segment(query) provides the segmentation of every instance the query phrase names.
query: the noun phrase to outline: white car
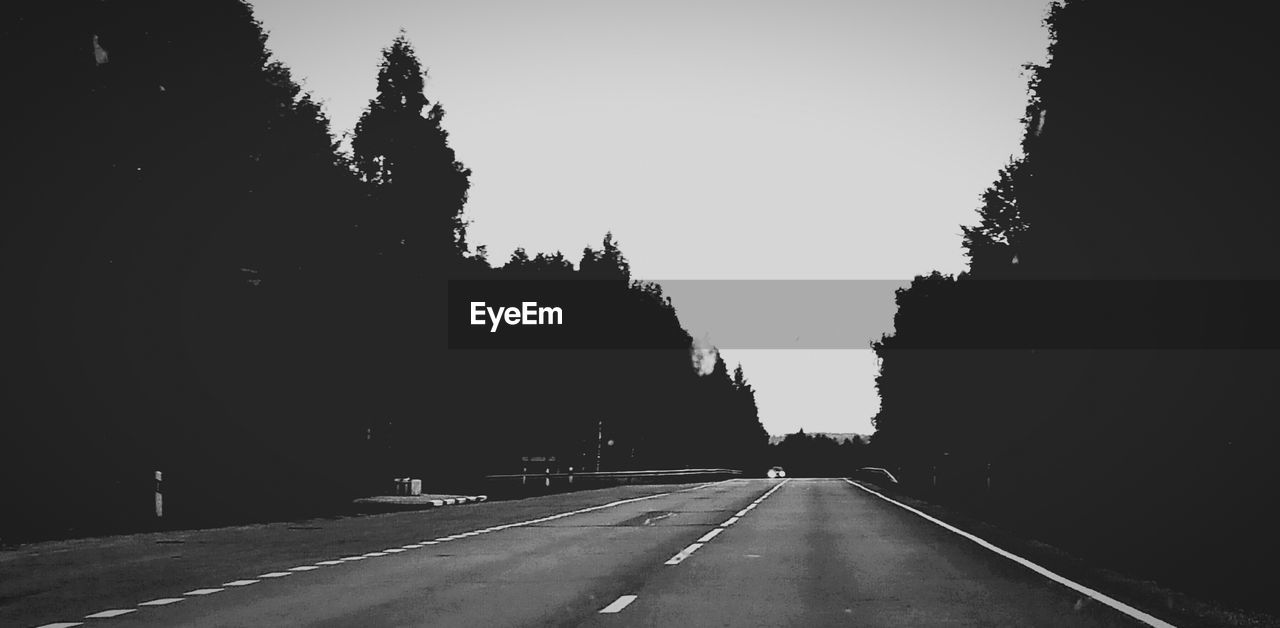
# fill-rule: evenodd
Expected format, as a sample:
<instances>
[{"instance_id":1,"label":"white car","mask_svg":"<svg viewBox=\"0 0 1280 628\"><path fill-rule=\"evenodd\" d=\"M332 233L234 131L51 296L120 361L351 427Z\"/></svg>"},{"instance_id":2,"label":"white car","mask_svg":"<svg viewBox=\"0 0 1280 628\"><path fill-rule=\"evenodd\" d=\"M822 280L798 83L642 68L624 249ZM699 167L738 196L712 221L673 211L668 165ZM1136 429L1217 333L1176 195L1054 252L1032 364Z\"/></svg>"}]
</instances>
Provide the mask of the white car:
<instances>
[{"instance_id":1,"label":"white car","mask_svg":"<svg viewBox=\"0 0 1280 628\"><path fill-rule=\"evenodd\" d=\"M768 470L766 474L768 478L783 478L787 476L783 468L779 466L774 466Z\"/></svg>"}]
</instances>

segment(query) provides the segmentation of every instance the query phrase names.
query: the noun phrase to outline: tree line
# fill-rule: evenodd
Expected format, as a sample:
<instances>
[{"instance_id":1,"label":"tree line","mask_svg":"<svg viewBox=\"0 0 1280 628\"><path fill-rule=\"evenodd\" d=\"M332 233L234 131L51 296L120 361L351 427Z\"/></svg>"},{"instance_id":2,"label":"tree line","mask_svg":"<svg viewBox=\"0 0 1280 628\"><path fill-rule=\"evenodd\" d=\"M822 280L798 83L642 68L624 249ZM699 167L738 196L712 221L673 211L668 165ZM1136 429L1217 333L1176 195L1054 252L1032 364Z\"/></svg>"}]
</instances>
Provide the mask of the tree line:
<instances>
[{"instance_id":1,"label":"tree line","mask_svg":"<svg viewBox=\"0 0 1280 628\"><path fill-rule=\"evenodd\" d=\"M554 455L568 463L618 469L649 467L751 467L767 446L751 387L740 367L732 373L718 355L706 375L694 368L691 341L658 285L631 279L629 263L611 234L575 262L559 252L531 255L521 249L499 266L467 238L470 172L450 146L443 106L426 98L426 73L403 32L383 52L376 91L355 128L349 154L340 149L320 104L270 55L263 30L244 1L188 3L102 1L20 4L1 28L14 89L2 251L8 320L4 358L4 484L6 507L0 539L139 527L152 519L153 473L162 470L167 518L191 522L217 522L323 510L385 487L392 477L424 477L429 488L474 488L484 474L508 471L525 455ZM645 351L448 351L444 328L448 279L589 277L628 307L618 333L642 334L664 348Z\"/></svg>"},{"instance_id":2,"label":"tree line","mask_svg":"<svg viewBox=\"0 0 1280 628\"><path fill-rule=\"evenodd\" d=\"M1031 69L1021 157L1011 161L981 198L978 224L962 228L968 269L956 276L929 273L898 292L895 331L873 345L882 362L876 383L882 400L872 447L906 486L968 508L1107 565L1244 606L1277 609L1265 576L1280 553L1268 514L1275 510L1278 354L1272 347L1207 348L1216 334L1250 334L1225 327L1197 331L1186 307L1228 321L1246 321L1250 312L1215 312L1216 304L1196 301L1198 281L1274 298L1280 272L1280 214L1273 212L1276 122L1260 109L1275 51L1264 44L1270 20L1253 7L1208 11L1180 6L1074 0L1053 5L1046 21L1051 33L1049 62ZM1152 326L1172 317L1202 339L1178 340L1166 348L1055 344L1054 333L1083 325L1096 335L1142 290L1170 296L1186 290L1184 308L1143 309ZM1049 309L1019 299L1027 285L1046 298L1065 292L1079 297L1079 308ZM1014 330L1031 334L1018 343L974 341Z\"/></svg>"}]
</instances>

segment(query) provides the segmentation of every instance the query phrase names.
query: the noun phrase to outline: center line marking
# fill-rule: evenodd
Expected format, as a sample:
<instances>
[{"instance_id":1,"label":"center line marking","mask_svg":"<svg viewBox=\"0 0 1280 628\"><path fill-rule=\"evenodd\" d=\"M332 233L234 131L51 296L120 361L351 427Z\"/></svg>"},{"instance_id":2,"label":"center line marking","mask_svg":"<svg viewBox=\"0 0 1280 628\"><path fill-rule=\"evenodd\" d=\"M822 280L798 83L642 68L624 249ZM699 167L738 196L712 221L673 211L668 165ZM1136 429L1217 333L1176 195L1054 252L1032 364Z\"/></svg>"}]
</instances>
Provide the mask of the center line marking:
<instances>
[{"instance_id":1,"label":"center line marking","mask_svg":"<svg viewBox=\"0 0 1280 628\"><path fill-rule=\"evenodd\" d=\"M697 543L695 542L682 550L663 564L668 565L676 565L682 562L703 545L702 543Z\"/></svg>"},{"instance_id":2,"label":"center line marking","mask_svg":"<svg viewBox=\"0 0 1280 628\"><path fill-rule=\"evenodd\" d=\"M259 580L236 580L229 582L223 583L223 586L245 586L253 584L259 582Z\"/></svg>"},{"instance_id":3,"label":"center line marking","mask_svg":"<svg viewBox=\"0 0 1280 628\"><path fill-rule=\"evenodd\" d=\"M158 599L140 603L139 606L160 606L167 605L182 601L184 598L161 598Z\"/></svg>"},{"instance_id":4,"label":"center line marking","mask_svg":"<svg viewBox=\"0 0 1280 628\"><path fill-rule=\"evenodd\" d=\"M186 592L184 595L207 595L225 590L226 589L220 588L205 588L201 589L198 589Z\"/></svg>"},{"instance_id":5,"label":"center line marking","mask_svg":"<svg viewBox=\"0 0 1280 628\"><path fill-rule=\"evenodd\" d=\"M722 528L716 528L705 534L705 535L697 540L700 543L705 543L709 541L719 534L725 530Z\"/></svg>"},{"instance_id":6,"label":"center line marking","mask_svg":"<svg viewBox=\"0 0 1280 628\"><path fill-rule=\"evenodd\" d=\"M309 571L318 569L321 567L314 565L305 565L288 569L288 571L296 572Z\"/></svg>"},{"instance_id":7,"label":"center line marking","mask_svg":"<svg viewBox=\"0 0 1280 628\"><path fill-rule=\"evenodd\" d=\"M602 614L611 614L620 612L631 603L637 599L638 595L622 595L615 601L599 611Z\"/></svg>"},{"instance_id":8,"label":"center line marking","mask_svg":"<svg viewBox=\"0 0 1280 628\"><path fill-rule=\"evenodd\" d=\"M136 612L137 609L114 609L112 610L108 610L84 616L87 618L111 618L120 616L126 614Z\"/></svg>"},{"instance_id":9,"label":"center line marking","mask_svg":"<svg viewBox=\"0 0 1280 628\"><path fill-rule=\"evenodd\" d=\"M722 523L720 527L727 527L736 523L740 517L734 516Z\"/></svg>"}]
</instances>

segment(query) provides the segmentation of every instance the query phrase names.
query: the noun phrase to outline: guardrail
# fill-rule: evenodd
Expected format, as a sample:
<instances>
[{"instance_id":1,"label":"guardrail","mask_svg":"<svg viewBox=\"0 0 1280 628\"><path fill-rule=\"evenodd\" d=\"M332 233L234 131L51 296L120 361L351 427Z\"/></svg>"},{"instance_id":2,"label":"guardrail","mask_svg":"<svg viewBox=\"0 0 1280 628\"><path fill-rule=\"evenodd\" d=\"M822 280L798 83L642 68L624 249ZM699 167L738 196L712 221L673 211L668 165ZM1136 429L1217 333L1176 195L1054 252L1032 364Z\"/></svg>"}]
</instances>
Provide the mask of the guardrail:
<instances>
[{"instance_id":1,"label":"guardrail","mask_svg":"<svg viewBox=\"0 0 1280 628\"><path fill-rule=\"evenodd\" d=\"M743 475L743 471L734 469L669 469L662 470L521 473L488 475L484 477L485 483L500 491L504 489L514 493L533 492L548 492L594 488L627 484L652 484L714 481Z\"/></svg>"}]
</instances>

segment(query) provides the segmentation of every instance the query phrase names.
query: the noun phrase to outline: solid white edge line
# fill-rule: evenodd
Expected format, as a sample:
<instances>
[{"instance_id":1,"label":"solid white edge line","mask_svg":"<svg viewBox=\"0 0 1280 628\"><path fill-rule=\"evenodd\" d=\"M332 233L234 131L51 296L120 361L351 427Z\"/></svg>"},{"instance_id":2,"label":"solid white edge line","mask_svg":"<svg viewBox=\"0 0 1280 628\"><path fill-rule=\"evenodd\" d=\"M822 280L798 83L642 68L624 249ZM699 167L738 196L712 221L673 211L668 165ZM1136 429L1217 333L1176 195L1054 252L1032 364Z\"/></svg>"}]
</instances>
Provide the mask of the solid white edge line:
<instances>
[{"instance_id":1,"label":"solid white edge line","mask_svg":"<svg viewBox=\"0 0 1280 628\"><path fill-rule=\"evenodd\" d=\"M701 537L697 542L702 543L708 542L712 539L719 534L725 530L718 527L713 529Z\"/></svg>"},{"instance_id":2,"label":"solid white edge line","mask_svg":"<svg viewBox=\"0 0 1280 628\"><path fill-rule=\"evenodd\" d=\"M609 614L618 613L630 604L637 599L638 595L622 595L622 596L598 612L602 614Z\"/></svg>"},{"instance_id":3,"label":"solid white edge line","mask_svg":"<svg viewBox=\"0 0 1280 628\"><path fill-rule=\"evenodd\" d=\"M1000 548L981 538L957 528L925 513L844 478L847 483L916 515L947 530L965 538L995 553L1027 568L1046 578L1098 601L1122 613L1151 626L1159 628L1176 628L1175 626L1093 589L1070 580L1026 559Z\"/></svg>"}]
</instances>

